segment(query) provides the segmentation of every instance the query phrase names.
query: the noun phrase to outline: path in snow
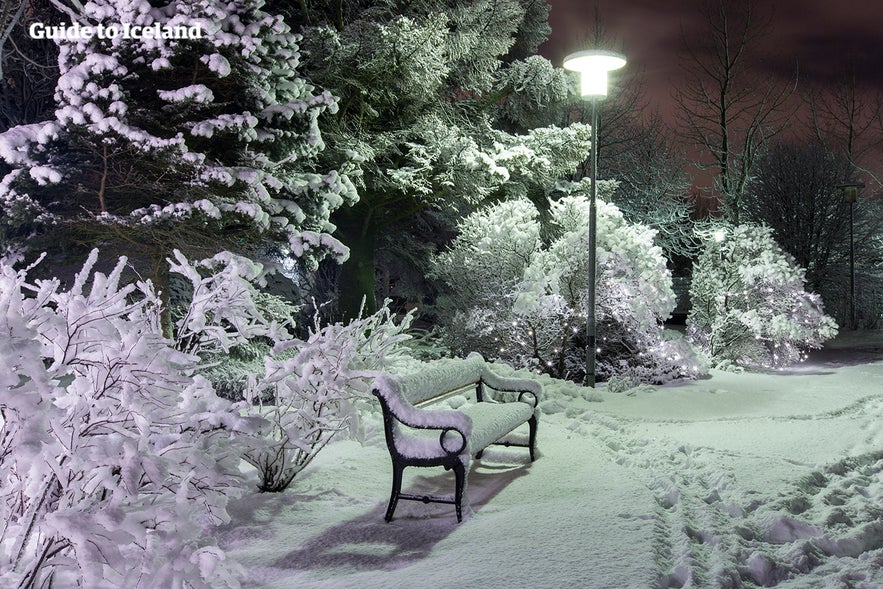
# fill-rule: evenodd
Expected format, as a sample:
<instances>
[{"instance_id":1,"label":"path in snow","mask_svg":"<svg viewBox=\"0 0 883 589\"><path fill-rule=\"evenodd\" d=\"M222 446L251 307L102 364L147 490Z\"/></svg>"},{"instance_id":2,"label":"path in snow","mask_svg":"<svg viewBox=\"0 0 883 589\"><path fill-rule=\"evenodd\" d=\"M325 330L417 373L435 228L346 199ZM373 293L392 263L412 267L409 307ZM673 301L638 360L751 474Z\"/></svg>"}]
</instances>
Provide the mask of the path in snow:
<instances>
[{"instance_id":1,"label":"path in snow","mask_svg":"<svg viewBox=\"0 0 883 589\"><path fill-rule=\"evenodd\" d=\"M565 385L545 379L551 402L540 422L540 458L531 465L522 449L493 449L471 470L468 490L475 512L458 526L451 506L401 502L392 524L382 522L390 477L388 455L376 431L365 448L347 440L330 444L289 491L279 495L251 495L230 507L234 520L220 535L221 546L247 569L247 587L500 587L579 587L587 589L664 589L675 587L881 588L883 581L883 355L868 347L862 353L827 351L790 373L738 374L714 372L710 379L675 386L638 388L630 396L601 393L602 403L575 399ZM407 485L432 492L450 493L451 475L441 470L412 469Z\"/></svg>"}]
</instances>

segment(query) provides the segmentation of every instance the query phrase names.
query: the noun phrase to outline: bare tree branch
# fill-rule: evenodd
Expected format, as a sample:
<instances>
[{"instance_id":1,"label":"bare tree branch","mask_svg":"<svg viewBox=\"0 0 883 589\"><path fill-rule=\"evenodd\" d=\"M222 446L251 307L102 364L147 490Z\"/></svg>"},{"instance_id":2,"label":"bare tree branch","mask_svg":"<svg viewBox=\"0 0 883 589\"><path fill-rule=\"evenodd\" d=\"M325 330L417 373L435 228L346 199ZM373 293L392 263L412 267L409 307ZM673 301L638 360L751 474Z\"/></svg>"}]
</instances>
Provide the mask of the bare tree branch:
<instances>
[{"instance_id":1,"label":"bare tree branch","mask_svg":"<svg viewBox=\"0 0 883 589\"><path fill-rule=\"evenodd\" d=\"M51 3L56 9L70 17L72 21L78 21L83 17L84 11L84 6L77 0L66 0L67 4L61 0L50 0Z\"/></svg>"},{"instance_id":2,"label":"bare tree branch","mask_svg":"<svg viewBox=\"0 0 883 589\"><path fill-rule=\"evenodd\" d=\"M740 219L740 202L757 160L767 142L785 128L794 111L787 106L795 87L754 75L751 71L750 49L767 33L768 22L757 19L752 2L738 3L728 0L708 0L703 12L707 29L704 46L688 40L687 32L682 32L685 49L682 63L687 82L675 90L674 99L678 107L682 138L700 149L705 159L696 162L697 168L714 170L717 196L724 202L731 221L738 224Z\"/></svg>"},{"instance_id":3,"label":"bare tree branch","mask_svg":"<svg viewBox=\"0 0 883 589\"><path fill-rule=\"evenodd\" d=\"M26 4L25 0L5 0L2 12L0 12L0 56L2 56L6 54L6 45L14 29L21 19L25 9ZM0 57L0 80L3 80L3 59Z\"/></svg>"}]
</instances>

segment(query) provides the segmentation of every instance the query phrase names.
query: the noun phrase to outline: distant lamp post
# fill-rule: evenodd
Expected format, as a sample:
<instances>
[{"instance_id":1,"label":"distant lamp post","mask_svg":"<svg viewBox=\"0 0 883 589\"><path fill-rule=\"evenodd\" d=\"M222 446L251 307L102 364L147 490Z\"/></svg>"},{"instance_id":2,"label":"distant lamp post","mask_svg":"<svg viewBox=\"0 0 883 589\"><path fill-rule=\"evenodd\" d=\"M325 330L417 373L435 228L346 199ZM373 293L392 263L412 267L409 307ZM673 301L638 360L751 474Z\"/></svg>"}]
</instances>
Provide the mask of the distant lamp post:
<instances>
[{"instance_id":1,"label":"distant lamp post","mask_svg":"<svg viewBox=\"0 0 883 589\"><path fill-rule=\"evenodd\" d=\"M590 163L591 185L588 265L589 265L587 315L586 372L584 385L595 388L595 358L597 345L596 328L596 285L596 210L598 147L598 117L597 100L607 97L608 72L622 68L626 63L625 56L617 52L602 50L583 50L565 56L563 68L581 73L581 96L591 99L591 146Z\"/></svg>"},{"instance_id":2,"label":"distant lamp post","mask_svg":"<svg viewBox=\"0 0 883 589\"><path fill-rule=\"evenodd\" d=\"M719 256L720 261L722 262L724 258L723 248L722 244L726 238L726 234L725 230L721 229L717 229L713 234L714 241L718 244Z\"/></svg>"},{"instance_id":3,"label":"distant lamp post","mask_svg":"<svg viewBox=\"0 0 883 589\"><path fill-rule=\"evenodd\" d=\"M861 189L865 186L860 183L846 183L838 186L843 190L843 200L850 204L849 227L850 244L849 255L850 281L850 329L856 329L857 325L857 321L855 301L855 274L854 251L854 207Z\"/></svg>"}]
</instances>

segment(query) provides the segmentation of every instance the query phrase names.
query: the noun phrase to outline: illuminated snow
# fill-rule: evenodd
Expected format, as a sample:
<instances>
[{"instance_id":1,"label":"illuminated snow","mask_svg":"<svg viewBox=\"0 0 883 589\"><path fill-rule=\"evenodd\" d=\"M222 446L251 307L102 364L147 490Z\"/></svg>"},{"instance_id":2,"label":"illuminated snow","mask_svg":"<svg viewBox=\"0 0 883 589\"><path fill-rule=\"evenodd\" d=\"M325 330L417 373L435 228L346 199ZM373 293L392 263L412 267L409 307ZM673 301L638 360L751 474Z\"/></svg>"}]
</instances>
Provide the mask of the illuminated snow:
<instances>
[{"instance_id":1,"label":"illuminated snow","mask_svg":"<svg viewBox=\"0 0 883 589\"><path fill-rule=\"evenodd\" d=\"M634 588L749 586L756 583L792 589L844 587L869 588L883 586L883 538L880 508L883 488L883 357L866 349L849 353L827 350L816 353L809 363L786 373L754 374L713 371L709 379L658 387L645 385L619 395L540 377L545 393L538 442L541 457L531 465L522 449L491 448L468 475L472 515L458 526L452 506L402 502L392 523L383 522L391 469L378 416L368 419L368 446L346 441L332 443L286 494L248 497L232 509L233 523L221 533L220 545L247 569L244 587L293 587L331 588L432 586ZM415 469L403 486L415 492L450 493L452 475L440 469ZM883 334L876 333L868 344L883 349Z\"/></svg>"}]
</instances>

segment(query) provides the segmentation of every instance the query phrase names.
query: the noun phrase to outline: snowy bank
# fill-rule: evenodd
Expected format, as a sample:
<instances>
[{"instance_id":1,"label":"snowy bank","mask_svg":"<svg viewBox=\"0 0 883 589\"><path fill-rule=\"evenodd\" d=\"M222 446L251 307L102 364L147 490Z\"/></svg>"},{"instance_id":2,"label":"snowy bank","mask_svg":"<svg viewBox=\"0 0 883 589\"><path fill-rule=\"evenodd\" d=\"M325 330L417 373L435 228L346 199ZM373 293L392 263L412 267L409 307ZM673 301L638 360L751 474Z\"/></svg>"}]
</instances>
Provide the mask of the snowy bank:
<instances>
[{"instance_id":1,"label":"snowy bank","mask_svg":"<svg viewBox=\"0 0 883 589\"><path fill-rule=\"evenodd\" d=\"M594 391L542 377L546 397L539 435L540 458L533 464L517 449L493 448L472 467L469 494L474 513L459 526L449 505L402 504L393 523L383 523L390 468L378 424L370 425L367 446L344 440L331 443L286 493L250 496L231 506L234 521L221 531L220 545L247 569L246 587L501 587L663 588L686 587L880 588L883 582L883 405L883 340L867 345L825 349L795 370L766 374L712 372L710 379L660 387L640 387L622 395ZM449 488L451 474L440 470L413 473L404 486L435 492Z\"/></svg>"}]
</instances>

